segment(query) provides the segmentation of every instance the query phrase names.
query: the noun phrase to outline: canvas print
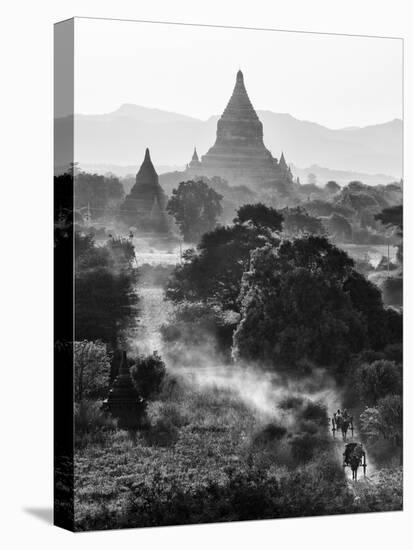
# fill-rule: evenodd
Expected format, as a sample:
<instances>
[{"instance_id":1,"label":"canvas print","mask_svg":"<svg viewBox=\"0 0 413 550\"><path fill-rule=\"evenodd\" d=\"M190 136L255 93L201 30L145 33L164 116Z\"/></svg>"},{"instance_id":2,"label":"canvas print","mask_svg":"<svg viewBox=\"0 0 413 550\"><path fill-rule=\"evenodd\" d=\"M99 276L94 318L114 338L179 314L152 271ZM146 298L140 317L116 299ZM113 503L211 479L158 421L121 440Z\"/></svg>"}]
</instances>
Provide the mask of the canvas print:
<instances>
[{"instance_id":1,"label":"canvas print","mask_svg":"<svg viewBox=\"0 0 413 550\"><path fill-rule=\"evenodd\" d=\"M392 511L403 508L403 445L402 290L403 282L402 39L144 22L77 18L55 25L55 523L77 531Z\"/></svg>"}]
</instances>

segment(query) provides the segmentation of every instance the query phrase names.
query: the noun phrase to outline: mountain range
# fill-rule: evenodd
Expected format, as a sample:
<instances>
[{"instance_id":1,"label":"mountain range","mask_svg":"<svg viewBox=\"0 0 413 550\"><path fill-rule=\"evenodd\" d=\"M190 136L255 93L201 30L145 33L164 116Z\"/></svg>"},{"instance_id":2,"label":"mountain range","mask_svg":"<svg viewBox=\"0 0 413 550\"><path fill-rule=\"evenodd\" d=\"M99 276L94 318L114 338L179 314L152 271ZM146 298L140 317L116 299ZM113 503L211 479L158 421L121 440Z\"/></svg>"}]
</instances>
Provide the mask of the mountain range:
<instances>
[{"instance_id":1,"label":"mountain range","mask_svg":"<svg viewBox=\"0 0 413 550\"><path fill-rule=\"evenodd\" d=\"M205 121L184 115L125 103L113 113L94 115L75 115L75 157L82 167L93 166L99 171L99 167L110 166L115 173L124 172L126 167L133 167L134 173L142 161L146 146L150 148L153 161L159 172L183 168L191 158L195 145L201 157L214 143L218 116L213 116ZM269 111L256 111L264 126L264 142L277 159L283 151L288 163L294 165L301 174L311 171L323 179L330 170L346 178L347 172L357 176L350 179L358 179L365 174L372 183L380 183L402 178L402 158L403 122L399 119L371 126L331 129L313 122L299 120L288 114L282 114ZM66 132L68 117L56 120L55 132Z\"/></svg>"}]
</instances>

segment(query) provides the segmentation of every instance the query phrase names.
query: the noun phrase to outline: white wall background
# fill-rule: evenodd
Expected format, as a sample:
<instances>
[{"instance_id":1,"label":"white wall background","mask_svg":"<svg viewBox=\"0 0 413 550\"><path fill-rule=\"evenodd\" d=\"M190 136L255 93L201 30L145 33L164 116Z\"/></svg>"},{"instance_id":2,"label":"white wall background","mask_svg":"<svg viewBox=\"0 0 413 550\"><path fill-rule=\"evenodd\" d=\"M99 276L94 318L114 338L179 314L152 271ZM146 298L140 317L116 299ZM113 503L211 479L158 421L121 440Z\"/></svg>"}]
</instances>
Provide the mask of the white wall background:
<instances>
[{"instance_id":1,"label":"white wall background","mask_svg":"<svg viewBox=\"0 0 413 550\"><path fill-rule=\"evenodd\" d=\"M104 549L123 545L156 548L266 548L347 549L349 544L363 550L398 548L408 548L411 537L412 505L412 453L411 436L406 438L406 488L404 513L293 520L282 520L222 525L119 531L74 535L52 527L45 521L27 512L29 508L50 509L52 500L52 111L53 22L76 15L249 26L404 37L406 66L405 97L410 99L413 93L411 44L413 37L408 0L350 0L335 2L328 0L251 1L213 0L202 2L184 0L141 2L122 0L44 0L39 2L10 0L2 6L0 37L1 45L0 127L2 136L1 203L1 298L2 325L1 370L0 493L1 545L5 549L29 548L56 549L98 547ZM412 129L410 101L406 101L406 112L405 157L406 204L407 208L405 232L407 237L405 281L411 273L411 238L410 223L412 171ZM412 377L409 372L411 353L405 359L406 426L412 422L412 408L409 397ZM408 314L411 308L411 291L406 283L406 303ZM406 345L410 320L408 315Z\"/></svg>"}]
</instances>

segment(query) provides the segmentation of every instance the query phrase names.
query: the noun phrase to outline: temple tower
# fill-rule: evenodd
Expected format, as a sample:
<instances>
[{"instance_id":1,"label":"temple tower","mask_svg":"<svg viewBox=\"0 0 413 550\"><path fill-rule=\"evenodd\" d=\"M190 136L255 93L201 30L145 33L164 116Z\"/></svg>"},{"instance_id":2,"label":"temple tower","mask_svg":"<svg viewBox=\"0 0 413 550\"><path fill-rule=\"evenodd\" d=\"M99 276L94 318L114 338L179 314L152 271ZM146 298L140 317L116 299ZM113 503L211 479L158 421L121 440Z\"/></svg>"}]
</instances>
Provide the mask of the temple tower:
<instances>
[{"instance_id":1,"label":"temple tower","mask_svg":"<svg viewBox=\"0 0 413 550\"><path fill-rule=\"evenodd\" d=\"M142 423L146 408L146 403L140 396L134 386L131 377L127 358L126 351L123 351L119 373L115 379L105 404L113 417L117 419L119 429L135 430L140 427Z\"/></svg>"},{"instance_id":2,"label":"temple tower","mask_svg":"<svg viewBox=\"0 0 413 550\"><path fill-rule=\"evenodd\" d=\"M190 162L187 166L187 171L193 174L193 175L197 175L201 174L202 166L197 153L196 147L194 147L194 150L192 158Z\"/></svg>"},{"instance_id":3,"label":"temple tower","mask_svg":"<svg viewBox=\"0 0 413 550\"><path fill-rule=\"evenodd\" d=\"M151 160L149 149L147 147L143 162L136 176L135 183L130 192L126 197L121 208L121 216L124 222L129 226L134 226L141 229L157 231L166 231L166 216L165 212L166 200L165 194L159 182L158 176Z\"/></svg>"},{"instance_id":4,"label":"temple tower","mask_svg":"<svg viewBox=\"0 0 413 550\"><path fill-rule=\"evenodd\" d=\"M263 140L263 126L256 113L247 93L242 72L238 70L235 86L230 99L218 123L215 143L202 158L203 173L210 176L217 175L232 181L248 183L260 183L273 180L278 168L277 160L272 157L271 153L265 146Z\"/></svg>"}]
</instances>

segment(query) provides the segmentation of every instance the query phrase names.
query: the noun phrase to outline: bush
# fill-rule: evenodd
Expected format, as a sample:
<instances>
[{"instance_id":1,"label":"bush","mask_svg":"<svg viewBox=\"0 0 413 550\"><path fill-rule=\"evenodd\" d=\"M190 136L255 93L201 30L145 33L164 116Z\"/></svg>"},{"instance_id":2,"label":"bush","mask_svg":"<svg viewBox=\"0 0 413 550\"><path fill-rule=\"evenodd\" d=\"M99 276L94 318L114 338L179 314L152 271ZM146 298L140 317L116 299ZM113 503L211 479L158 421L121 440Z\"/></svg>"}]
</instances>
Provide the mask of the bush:
<instances>
[{"instance_id":1,"label":"bush","mask_svg":"<svg viewBox=\"0 0 413 550\"><path fill-rule=\"evenodd\" d=\"M102 402L98 401L83 400L81 403L75 403L75 444L77 448L84 447L89 444L102 444L105 442L107 433L116 429L116 421L102 410Z\"/></svg>"},{"instance_id":2,"label":"bush","mask_svg":"<svg viewBox=\"0 0 413 550\"><path fill-rule=\"evenodd\" d=\"M385 304L390 306L399 307L403 306L403 277L389 277L384 280L382 286L383 296L383 300Z\"/></svg>"},{"instance_id":3,"label":"bush","mask_svg":"<svg viewBox=\"0 0 413 550\"><path fill-rule=\"evenodd\" d=\"M389 394L400 394L402 389L402 376L401 367L394 362L382 359L375 361L369 364L363 364L358 370L356 374L357 386L359 394L363 404L367 406L374 406L382 398Z\"/></svg>"},{"instance_id":4,"label":"bush","mask_svg":"<svg viewBox=\"0 0 413 550\"><path fill-rule=\"evenodd\" d=\"M286 428L274 423L269 423L263 428L254 435L253 440L254 445L263 446L267 445L275 440L280 440L285 436L287 432Z\"/></svg>"},{"instance_id":5,"label":"bush","mask_svg":"<svg viewBox=\"0 0 413 550\"><path fill-rule=\"evenodd\" d=\"M174 424L173 424L172 420L166 417L162 417L157 419L153 425L145 432L145 440L151 445L156 446L167 447L173 445L177 441L179 434L178 430Z\"/></svg>"},{"instance_id":6,"label":"bush","mask_svg":"<svg viewBox=\"0 0 413 550\"><path fill-rule=\"evenodd\" d=\"M327 437L317 433L307 427L307 430L293 435L290 444L291 444L292 456L295 464L303 464L307 463L317 456L318 453L326 451L329 445Z\"/></svg>"},{"instance_id":7,"label":"bush","mask_svg":"<svg viewBox=\"0 0 413 550\"><path fill-rule=\"evenodd\" d=\"M152 403L149 407L148 412L149 421L153 424L160 420L165 420L170 422L175 427L179 428L188 424L189 422L188 416L183 412L181 407L174 403L168 402L157 401Z\"/></svg>"},{"instance_id":8,"label":"bush","mask_svg":"<svg viewBox=\"0 0 413 550\"><path fill-rule=\"evenodd\" d=\"M137 357L135 366L131 370L131 376L138 392L144 399L148 399L152 398L159 393L164 378L166 373L166 367L160 356L155 351L152 355Z\"/></svg>"},{"instance_id":9,"label":"bush","mask_svg":"<svg viewBox=\"0 0 413 550\"><path fill-rule=\"evenodd\" d=\"M107 392L109 382L110 366L110 357L107 351L107 345L99 341L90 341L84 340L79 342L74 342L74 375L75 381L75 401L80 402L83 398L98 397L103 397Z\"/></svg>"},{"instance_id":10,"label":"bush","mask_svg":"<svg viewBox=\"0 0 413 550\"><path fill-rule=\"evenodd\" d=\"M328 421L327 410L324 404L320 402L315 402L309 401L304 407L300 414L300 418L305 421L312 421L316 426L321 427L325 427L328 425Z\"/></svg>"},{"instance_id":11,"label":"bush","mask_svg":"<svg viewBox=\"0 0 413 550\"><path fill-rule=\"evenodd\" d=\"M200 302L189 302L185 301L176 306L173 316L168 323L160 327L163 340L168 343L169 354L182 364L187 356L192 365L193 360L192 353L194 349L204 356L211 353L216 354L221 354L229 359L232 342L232 337L238 316L222 311L219 307L207 305Z\"/></svg>"}]
</instances>

